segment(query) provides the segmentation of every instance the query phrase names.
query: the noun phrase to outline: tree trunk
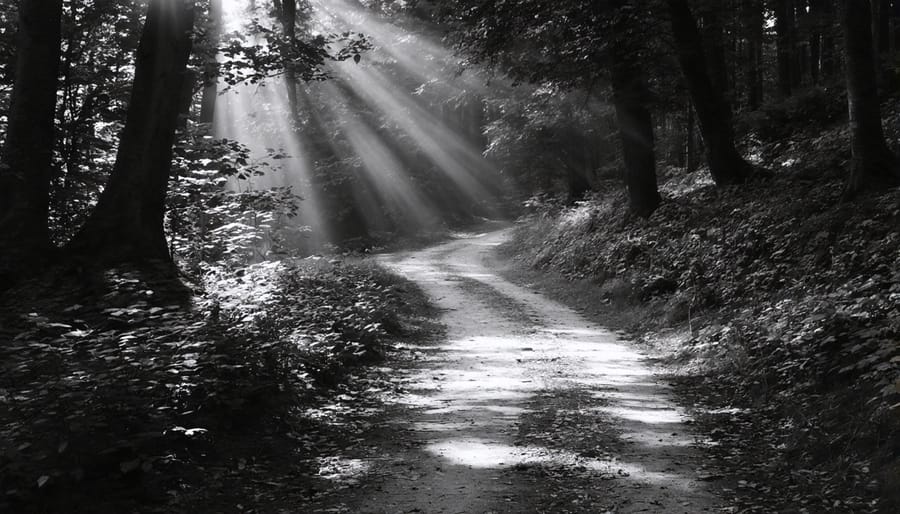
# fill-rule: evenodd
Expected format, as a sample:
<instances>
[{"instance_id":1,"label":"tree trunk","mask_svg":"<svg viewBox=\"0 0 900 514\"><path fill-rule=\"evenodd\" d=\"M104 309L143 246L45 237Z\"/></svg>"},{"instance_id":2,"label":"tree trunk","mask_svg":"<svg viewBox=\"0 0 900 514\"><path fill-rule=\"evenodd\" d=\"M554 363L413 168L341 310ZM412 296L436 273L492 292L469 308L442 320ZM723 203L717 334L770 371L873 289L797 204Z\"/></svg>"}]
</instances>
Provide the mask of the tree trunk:
<instances>
[{"instance_id":1,"label":"tree trunk","mask_svg":"<svg viewBox=\"0 0 900 514\"><path fill-rule=\"evenodd\" d=\"M6 139L2 152L0 166L0 254L5 262L3 267L14 268L52 248L48 229L49 185L52 169L55 109L60 59L62 0L27 0L20 3L17 43L16 71L8 117Z\"/></svg>"},{"instance_id":2,"label":"tree trunk","mask_svg":"<svg viewBox=\"0 0 900 514\"><path fill-rule=\"evenodd\" d=\"M776 39L777 53L777 77L778 91L781 98L786 98L791 96L793 88L793 61L794 13L792 0L775 0L774 5Z\"/></svg>"},{"instance_id":3,"label":"tree trunk","mask_svg":"<svg viewBox=\"0 0 900 514\"><path fill-rule=\"evenodd\" d=\"M609 72L614 107L624 163L624 179L629 199L629 210L640 217L649 217L661 204L656 175L656 158L654 150L654 130L651 114L648 107L649 93L641 65L641 42L635 38L626 36L636 32L638 23L645 21L636 17L633 3L628 0L609 0L591 2L592 12L598 19L614 19L607 49L597 55L599 66Z\"/></svg>"},{"instance_id":4,"label":"tree trunk","mask_svg":"<svg viewBox=\"0 0 900 514\"><path fill-rule=\"evenodd\" d=\"M218 79L215 72L216 66L216 49L219 45L223 20L222 4L222 0L210 0L209 15L209 27L207 32L208 43L213 51L209 58L204 75L205 83L201 99L201 109L199 118L199 122L209 124L213 123L216 103L218 94Z\"/></svg>"},{"instance_id":5,"label":"tree trunk","mask_svg":"<svg viewBox=\"0 0 900 514\"><path fill-rule=\"evenodd\" d=\"M183 132L187 130L187 125L188 121L191 117L191 113L194 103L194 96L195 88L200 77L198 72L189 68L185 72L185 77L182 83L179 99L179 112L177 126L178 132Z\"/></svg>"},{"instance_id":6,"label":"tree trunk","mask_svg":"<svg viewBox=\"0 0 900 514\"><path fill-rule=\"evenodd\" d=\"M813 84L819 84L821 76L822 40L823 34L823 0L810 0L809 5L810 30L808 39L810 51L810 73Z\"/></svg>"},{"instance_id":7,"label":"tree trunk","mask_svg":"<svg viewBox=\"0 0 900 514\"><path fill-rule=\"evenodd\" d=\"M876 82L881 84L884 70L882 68L879 49L880 34L881 24L880 26L881 12L881 0L869 0L870 19L872 35L873 53L875 65L876 78Z\"/></svg>"},{"instance_id":8,"label":"tree trunk","mask_svg":"<svg viewBox=\"0 0 900 514\"><path fill-rule=\"evenodd\" d=\"M891 0L881 0L879 26L878 52L882 54L889 54L891 45L891 30L892 8L892 4Z\"/></svg>"},{"instance_id":9,"label":"tree trunk","mask_svg":"<svg viewBox=\"0 0 900 514\"><path fill-rule=\"evenodd\" d=\"M892 55L900 51L900 1L895 0L892 5L891 24L891 53Z\"/></svg>"},{"instance_id":10,"label":"tree trunk","mask_svg":"<svg viewBox=\"0 0 900 514\"><path fill-rule=\"evenodd\" d=\"M165 204L175 132L179 111L179 96L172 93L181 91L191 47L191 36L194 15L193 0L151 0L136 58L135 75L124 129L121 136L115 165L109 181L88 221L66 248L73 253L96 259L102 265L124 262L171 261L163 228Z\"/></svg>"},{"instance_id":11,"label":"tree trunk","mask_svg":"<svg viewBox=\"0 0 900 514\"><path fill-rule=\"evenodd\" d=\"M794 20L795 24L794 47L794 67L792 79L794 88L800 88L806 79L811 76L811 64L809 42L809 34L812 32L811 27L811 20L809 14L806 9L806 0L794 0Z\"/></svg>"},{"instance_id":12,"label":"tree trunk","mask_svg":"<svg viewBox=\"0 0 900 514\"><path fill-rule=\"evenodd\" d=\"M291 118L295 125L299 125L299 110L298 91L299 83L296 73L292 64L292 52L289 48L285 48L283 52L285 70L284 77ZM296 6L296 0L276 0L275 6L278 10L284 34L288 44L293 45L296 37Z\"/></svg>"},{"instance_id":13,"label":"tree trunk","mask_svg":"<svg viewBox=\"0 0 900 514\"><path fill-rule=\"evenodd\" d=\"M701 33L703 46L708 49L707 62L709 76L714 88L726 95L729 90L725 53L725 46L723 41L724 31L719 11L724 7L717 4L706 6L702 13L703 27Z\"/></svg>"},{"instance_id":14,"label":"tree trunk","mask_svg":"<svg viewBox=\"0 0 900 514\"><path fill-rule=\"evenodd\" d=\"M746 45L746 64L745 75L747 83L748 104L749 110L758 110L763 100L763 77L762 70L765 17L761 0L743 0L743 17Z\"/></svg>"},{"instance_id":15,"label":"tree trunk","mask_svg":"<svg viewBox=\"0 0 900 514\"><path fill-rule=\"evenodd\" d=\"M668 0L673 33L680 63L698 118L701 132L705 143L710 171L716 184L720 186L730 184L741 183L750 175L752 168L737 152L734 141L731 110L721 92L714 87L706 72L706 60L700 34L686 0Z\"/></svg>"},{"instance_id":16,"label":"tree trunk","mask_svg":"<svg viewBox=\"0 0 900 514\"><path fill-rule=\"evenodd\" d=\"M835 7L834 0L821 0L822 14L822 24L821 73L823 80L834 78L837 71L837 58L835 48Z\"/></svg>"},{"instance_id":17,"label":"tree trunk","mask_svg":"<svg viewBox=\"0 0 900 514\"><path fill-rule=\"evenodd\" d=\"M643 217L648 217L659 207L661 200L658 190L655 163L653 128L651 115L647 105L647 89L643 75L636 59L617 53L617 49L613 49L610 56L611 64L610 68L614 105L622 147L625 166L625 179L631 212Z\"/></svg>"},{"instance_id":18,"label":"tree trunk","mask_svg":"<svg viewBox=\"0 0 900 514\"><path fill-rule=\"evenodd\" d=\"M892 2L891 13L889 17L889 52L893 57L900 49L900 1L896 0Z\"/></svg>"},{"instance_id":19,"label":"tree trunk","mask_svg":"<svg viewBox=\"0 0 900 514\"><path fill-rule=\"evenodd\" d=\"M697 167L697 148L695 134L695 116L694 109L692 102L688 101L687 112L686 135L686 170L689 172L693 172Z\"/></svg>"},{"instance_id":20,"label":"tree trunk","mask_svg":"<svg viewBox=\"0 0 900 514\"><path fill-rule=\"evenodd\" d=\"M567 191L567 203L572 204L584 198L587 193L592 189L590 183L584 170L578 169L571 166L565 166Z\"/></svg>"},{"instance_id":21,"label":"tree trunk","mask_svg":"<svg viewBox=\"0 0 900 514\"><path fill-rule=\"evenodd\" d=\"M848 102L849 106L852 158L850 174L846 192L850 196L864 190L882 190L900 183L900 169L897 158L887 146L883 130L880 106L876 81L876 69L871 22L870 0L844 0L842 19L846 44Z\"/></svg>"}]
</instances>

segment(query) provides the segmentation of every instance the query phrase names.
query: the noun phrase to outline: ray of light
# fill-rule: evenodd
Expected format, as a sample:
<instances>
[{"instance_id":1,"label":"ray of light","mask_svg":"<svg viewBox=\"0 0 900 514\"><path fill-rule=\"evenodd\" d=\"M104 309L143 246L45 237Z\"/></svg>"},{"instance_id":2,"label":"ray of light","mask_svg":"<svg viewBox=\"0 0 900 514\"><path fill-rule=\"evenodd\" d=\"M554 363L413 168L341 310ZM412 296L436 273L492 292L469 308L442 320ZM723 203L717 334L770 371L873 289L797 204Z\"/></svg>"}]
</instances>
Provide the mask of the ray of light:
<instances>
[{"instance_id":1,"label":"ray of light","mask_svg":"<svg viewBox=\"0 0 900 514\"><path fill-rule=\"evenodd\" d=\"M216 136L238 141L250 148L252 159L264 159L271 149L285 152L289 157L272 162L274 172L231 186L237 189L249 187L262 189L279 186L290 186L293 192L302 198L299 207L297 223L311 228L309 245L314 248L330 240L330 230L322 212L320 199L314 186L312 168L302 141L296 136L290 121L288 100L282 85L270 80L270 84L237 84L222 93L217 100L214 132ZM227 31L239 31L250 15L255 16L261 14L250 10L250 4L245 0L224 0L223 5L223 22Z\"/></svg>"},{"instance_id":2,"label":"ray of light","mask_svg":"<svg viewBox=\"0 0 900 514\"><path fill-rule=\"evenodd\" d=\"M478 150L429 112L421 107L406 93L394 85L379 71L369 66L344 63L338 67L354 92L397 124L444 174L471 199L486 201L490 199L489 183L496 175L496 170L486 161Z\"/></svg>"},{"instance_id":3,"label":"ray of light","mask_svg":"<svg viewBox=\"0 0 900 514\"><path fill-rule=\"evenodd\" d=\"M394 24L384 21L374 14L358 6L354 6L345 0L330 0L326 2L317 2L320 18L329 16L338 21L349 29L364 33L376 45L376 49L401 67L408 73L418 78L426 84L433 84L439 81L441 85L458 93L467 90L471 92L482 92L486 89L484 83L474 78L471 73L448 73L447 68L452 66L459 72L459 59L449 50L422 33L412 33Z\"/></svg>"},{"instance_id":4,"label":"ray of light","mask_svg":"<svg viewBox=\"0 0 900 514\"><path fill-rule=\"evenodd\" d=\"M305 199L300 204L299 224L311 226L318 242L329 241L341 222L334 221L333 210L351 208L360 214L359 221L368 231L390 229L395 223L429 227L440 221L439 209L464 211L466 206L478 206L480 213L489 215L500 187L499 171L483 157L479 142L474 140L481 127L459 127L433 112L452 96L473 94L476 104L487 91L483 81L472 73L453 73L460 60L454 53L426 35L410 31L347 0L313 0L315 23L323 33L362 32L376 45L359 66L351 60L332 65L333 81L299 88L305 104L305 123L299 127L291 120L285 87L269 79L268 86L237 85L219 98L215 120L216 135L239 141L251 148L254 158L264 158L267 148L283 149L291 158L276 162L282 173L252 179L253 188L289 185ZM332 154L356 177L329 191L315 181L322 173L309 150L313 148L318 156L322 141L308 134L325 129ZM415 177L425 176L410 168L405 150L397 148L402 142L411 143L429 162L424 171L435 168L439 173L434 182L449 189L447 195L426 194ZM262 12L248 10L253 0L223 0L225 32L239 32L252 16L277 27L277 23ZM348 106L359 99L366 110L378 113L389 125L396 139Z\"/></svg>"},{"instance_id":5,"label":"ray of light","mask_svg":"<svg viewBox=\"0 0 900 514\"><path fill-rule=\"evenodd\" d=\"M441 117L437 116L422 104L419 95L423 86L435 84L444 100L451 96L473 92L476 99L486 91L485 83L471 73L457 73L459 58L451 51L422 34L414 34L402 27L386 21L362 7L343 0L325 2L318 2L316 16L323 25L361 31L375 44L375 50L359 65L348 61L336 67L337 75L370 105L378 109L401 128L456 186L470 198L485 202L497 186L499 171L483 157L483 149L474 144L464 128L454 127ZM389 76L382 71L378 55L386 55L389 69L401 68L397 77ZM411 89L407 84L409 75L424 83L420 87Z\"/></svg>"},{"instance_id":6,"label":"ray of light","mask_svg":"<svg viewBox=\"0 0 900 514\"><path fill-rule=\"evenodd\" d=\"M356 119L347 117L342 130L354 152L362 161L362 170L368 183L372 186L380 199L399 213L406 215L406 219L417 225L433 225L439 218L408 175L403 172L404 166L393 152L370 126ZM329 97L343 103L347 102L346 95L333 83L323 85ZM333 116L339 115L334 104L325 104L324 108Z\"/></svg>"},{"instance_id":7,"label":"ray of light","mask_svg":"<svg viewBox=\"0 0 900 514\"><path fill-rule=\"evenodd\" d=\"M313 185L311 164L307 161L305 148L300 139L294 136L287 115L286 97L272 88L253 85L239 85L219 97L215 122L215 136L236 140L249 147L254 158L264 158L268 153L268 149L283 150L289 157L274 162L274 173L252 178L249 182L233 185L237 188L250 187L261 189L277 186L290 186L295 193L302 197L299 207L298 223L312 227L311 244L316 245L329 241L327 222L323 219L319 198Z\"/></svg>"}]
</instances>

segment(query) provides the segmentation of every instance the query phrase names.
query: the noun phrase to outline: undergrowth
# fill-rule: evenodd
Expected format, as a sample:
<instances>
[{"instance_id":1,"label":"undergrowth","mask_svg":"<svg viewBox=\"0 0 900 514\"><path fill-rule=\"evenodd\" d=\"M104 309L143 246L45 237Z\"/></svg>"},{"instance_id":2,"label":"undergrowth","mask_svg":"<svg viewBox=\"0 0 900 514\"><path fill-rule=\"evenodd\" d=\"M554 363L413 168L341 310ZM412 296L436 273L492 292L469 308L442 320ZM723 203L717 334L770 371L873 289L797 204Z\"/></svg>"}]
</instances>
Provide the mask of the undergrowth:
<instances>
[{"instance_id":1,"label":"undergrowth","mask_svg":"<svg viewBox=\"0 0 900 514\"><path fill-rule=\"evenodd\" d=\"M758 163L777 172L772 180L716 190L704 176L671 169L664 171L664 205L647 220L628 216L625 198L615 191L599 194L569 209L544 201L532 210L505 251L536 269L560 273L579 283L591 282L605 309L631 313L623 325L650 342L680 334L667 359L686 375L681 390L698 408L698 416L713 435L712 451L722 465L746 479L737 483L736 503L746 512L888 512L900 505L900 337L900 194L897 190L846 203L841 201L847 144L846 128L837 127L823 133L794 132L793 137L756 145ZM894 104L888 107L894 141L900 117Z\"/></svg>"},{"instance_id":2,"label":"undergrowth","mask_svg":"<svg viewBox=\"0 0 900 514\"><path fill-rule=\"evenodd\" d=\"M380 360L398 338L416 335L415 319L427 303L418 288L372 264L305 259L292 264L267 262L208 276L202 293L191 293L178 284L156 281L153 273L128 268L83 277L64 271L47 274L3 293L0 322L0 512L180 512L180 505L208 505L210 490L227 475L237 484L253 482L237 478L250 471L253 462L280 454L301 461L307 448L284 436L294 430L292 412L313 405L342 385L355 366Z\"/></svg>"}]
</instances>

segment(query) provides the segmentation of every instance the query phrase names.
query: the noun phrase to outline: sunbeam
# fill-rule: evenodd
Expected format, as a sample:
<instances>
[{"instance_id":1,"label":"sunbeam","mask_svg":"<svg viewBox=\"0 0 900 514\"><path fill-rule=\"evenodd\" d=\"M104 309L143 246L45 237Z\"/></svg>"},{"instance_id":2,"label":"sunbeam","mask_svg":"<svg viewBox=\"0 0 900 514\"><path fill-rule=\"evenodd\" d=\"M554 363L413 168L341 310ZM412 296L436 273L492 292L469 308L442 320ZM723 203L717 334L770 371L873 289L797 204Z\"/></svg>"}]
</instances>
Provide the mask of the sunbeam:
<instances>
[{"instance_id":1,"label":"sunbeam","mask_svg":"<svg viewBox=\"0 0 900 514\"><path fill-rule=\"evenodd\" d=\"M239 84L221 96L218 102L215 120L215 135L235 140L247 145L256 159L264 159L269 155L269 149L282 150L287 154L287 158L276 161L276 173L252 178L233 187L264 188L278 186L290 186L301 198L298 223L312 227L311 246L315 247L329 241L328 227L324 219L317 192L313 185L311 164L307 158L307 153L301 140L295 136L286 113L288 112L287 98L274 88L261 85Z\"/></svg>"},{"instance_id":2,"label":"sunbeam","mask_svg":"<svg viewBox=\"0 0 900 514\"><path fill-rule=\"evenodd\" d=\"M274 163L277 173L232 186L260 188L288 185L303 198L296 223L311 228L311 246L380 231L413 231L436 226L449 215L495 215L496 198L503 189L499 170L483 156L480 120L485 85L473 72L459 73L459 57L424 34L413 34L361 6L342 1L312 3L310 26L320 34L355 32L364 34L373 47L361 62L348 61L327 63L328 81L298 85L297 118L291 117L291 104L283 78L270 78L260 84L237 84L222 92L216 108L215 135L236 140L250 147L255 159L263 159L271 149L282 150L290 157ZM250 18L277 28L275 20L248 0L225 1L224 24L227 31L240 31ZM348 221L361 227L347 227Z\"/></svg>"},{"instance_id":3,"label":"sunbeam","mask_svg":"<svg viewBox=\"0 0 900 514\"><path fill-rule=\"evenodd\" d=\"M437 215L426 199L407 175L403 173L403 165L391 149L382 141L381 136L363 121L348 114L344 122L344 133L354 153L362 161L362 171L377 195L390 208L400 215L412 214L410 220L414 226L426 226L434 224L437 220ZM323 87L329 97L335 99L340 105L345 105L347 100L343 92L333 84L325 83ZM335 103L329 103L322 106L333 116L341 115Z\"/></svg>"}]
</instances>

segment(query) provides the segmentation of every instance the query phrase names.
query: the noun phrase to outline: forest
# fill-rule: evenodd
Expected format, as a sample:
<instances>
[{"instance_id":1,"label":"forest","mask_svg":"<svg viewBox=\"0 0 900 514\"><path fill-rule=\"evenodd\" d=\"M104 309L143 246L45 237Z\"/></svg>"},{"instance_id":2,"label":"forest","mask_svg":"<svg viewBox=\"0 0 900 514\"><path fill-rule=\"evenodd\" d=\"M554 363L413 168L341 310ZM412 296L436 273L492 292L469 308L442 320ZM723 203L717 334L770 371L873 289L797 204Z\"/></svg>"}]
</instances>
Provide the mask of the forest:
<instances>
[{"instance_id":1,"label":"forest","mask_svg":"<svg viewBox=\"0 0 900 514\"><path fill-rule=\"evenodd\" d=\"M900 0L11 0L0 3L0 513L474 513L875 513L900 512Z\"/></svg>"}]
</instances>

